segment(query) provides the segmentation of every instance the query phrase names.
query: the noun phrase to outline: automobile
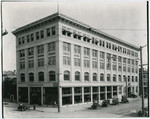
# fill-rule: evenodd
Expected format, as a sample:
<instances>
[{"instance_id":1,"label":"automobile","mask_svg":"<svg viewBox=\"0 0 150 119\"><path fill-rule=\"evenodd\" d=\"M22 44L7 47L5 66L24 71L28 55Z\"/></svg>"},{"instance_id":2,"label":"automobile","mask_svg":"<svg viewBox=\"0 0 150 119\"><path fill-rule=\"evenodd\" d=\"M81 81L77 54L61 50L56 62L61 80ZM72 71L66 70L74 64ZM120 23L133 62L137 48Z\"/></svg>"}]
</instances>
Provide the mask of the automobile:
<instances>
[{"instance_id":1,"label":"automobile","mask_svg":"<svg viewBox=\"0 0 150 119\"><path fill-rule=\"evenodd\" d=\"M18 108L17 107L18 111L24 111L28 109L29 110L30 110L30 106L25 103L19 103Z\"/></svg>"},{"instance_id":2,"label":"automobile","mask_svg":"<svg viewBox=\"0 0 150 119\"><path fill-rule=\"evenodd\" d=\"M93 101L93 105L91 107L92 109L96 109L100 108L100 103L99 105L98 101Z\"/></svg>"},{"instance_id":3,"label":"automobile","mask_svg":"<svg viewBox=\"0 0 150 119\"><path fill-rule=\"evenodd\" d=\"M121 102L124 103L129 103L129 99L128 101L127 96L122 96Z\"/></svg>"},{"instance_id":4,"label":"automobile","mask_svg":"<svg viewBox=\"0 0 150 119\"><path fill-rule=\"evenodd\" d=\"M119 99L117 98L113 98L112 101L112 105L119 105Z\"/></svg>"},{"instance_id":5,"label":"automobile","mask_svg":"<svg viewBox=\"0 0 150 119\"><path fill-rule=\"evenodd\" d=\"M138 113L139 118L140 117L148 117L148 108L146 108L148 107L144 108L144 116L142 115L142 111L141 109Z\"/></svg>"},{"instance_id":6,"label":"automobile","mask_svg":"<svg viewBox=\"0 0 150 119\"><path fill-rule=\"evenodd\" d=\"M110 106L110 100L103 100L102 105L102 107L108 107L109 104Z\"/></svg>"}]
</instances>

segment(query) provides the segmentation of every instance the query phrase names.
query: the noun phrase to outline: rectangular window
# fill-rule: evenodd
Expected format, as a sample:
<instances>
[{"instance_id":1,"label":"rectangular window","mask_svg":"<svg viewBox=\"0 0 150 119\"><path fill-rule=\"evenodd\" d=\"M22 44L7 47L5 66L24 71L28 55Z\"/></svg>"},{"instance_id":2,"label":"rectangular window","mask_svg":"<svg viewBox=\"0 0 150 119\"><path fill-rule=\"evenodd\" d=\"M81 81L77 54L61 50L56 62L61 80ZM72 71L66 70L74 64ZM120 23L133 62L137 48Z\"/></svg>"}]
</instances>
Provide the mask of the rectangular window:
<instances>
[{"instance_id":1,"label":"rectangular window","mask_svg":"<svg viewBox=\"0 0 150 119\"><path fill-rule=\"evenodd\" d=\"M31 36L27 35L27 42L30 42L30 37Z\"/></svg>"},{"instance_id":2,"label":"rectangular window","mask_svg":"<svg viewBox=\"0 0 150 119\"><path fill-rule=\"evenodd\" d=\"M122 57L120 55L118 58L118 62L122 63L120 62L122 62Z\"/></svg>"},{"instance_id":3,"label":"rectangular window","mask_svg":"<svg viewBox=\"0 0 150 119\"><path fill-rule=\"evenodd\" d=\"M126 63L126 58L123 58L123 63L127 64Z\"/></svg>"},{"instance_id":4,"label":"rectangular window","mask_svg":"<svg viewBox=\"0 0 150 119\"><path fill-rule=\"evenodd\" d=\"M41 30L40 33L41 38L44 38L44 30Z\"/></svg>"},{"instance_id":5,"label":"rectangular window","mask_svg":"<svg viewBox=\"0 0 150 119\"><path fill-rule=\"evenodd\" d=\"M84 48L84 55L89 56L90 54L90 49L88 48Z\"/></svg>"},{"instance_id":6,"label":"rectangular window","mask_svg":"<svg viewBox=\"0 0 150 119\"><path fill-rule=\"evenodd\" d=\"M128 72L130 72L130 67L128 65Z\"/></svg>"},{"instance_id":7,"label":"rectangular window","mask_svg":"<svg viewBox=\"0 0 150 119\"><path fill-rule=\"evenodd\" d=\"M84 67L89 67L89 60L84 60Z\"/></svg>"},{"instance_id":8,"label":"rectangular window","mask_svg":"<svg viewBox=\"0 0 150 119\"><path fill-rule=\"evenodd\" d=\"M63 64L66 65L70 65L70 57L66 56L63 56Z\"/></svg>"},{"instance_id":9,"label":"rectangular window","mask_svg":"<svg viewBox=\"0 0 150 119\"><path fill-rule=\"evenodd\" d=\"M34 55L34 51L33 46L32 48L28 48L28 56L33 56Z\"/></svg>"},{"instance_id":10,"label":"rectangular window","mask_svg":"<svg viewBox=\"0 0 150 119\"><path fill-rule=\"evenodd\" d=\"M18 38L18 45L21 45L21 38Z\"/></svg>"},{"instance_id":11,"label":"rectangular window","mask_svg":"<svg viewBox=\"0 0 150 119\"><path fill-rule=\"evenodd\" d=\"M40 31L36 32L36 40L40 39L39 38L39 32Z\"/></svg>"},{"instance_id":12,"label":"rectangular window","mask_svg":"<svg viewBox=\"0 0 150 119\"><path fill-rule=\"evenodd\" d=\"M128 64L130 64L130 59L128 59Z\"/></svg>"},{"instance_id":13,"label":"rectangular window","mask_svg":"<svg viewBox=\"0 0 150 119\"><path fill-rule=\"evenodd\" d=\"M34 41L34 36L35 35L31 34L31 42Z\"/></svg>"},{"instance_id":14,"label":"rectangular window","mask_svg":"<svg viewBox=\"0 0 150 119\"><path fill-rule=\"evenodd\" d=\"M134 67L132 67L132 73L134 73Z\"/></svg>"},{"instance_id":15,"label":"rectangular window","mask_svg":"<svg viewBox=\"0 0 150 119\"><path fill-rule=\"evenodd\" d=\"M51 65L56 65L56 56L52 56L48 58L48 63L51 67Z\"/></svg>"},{"instance_id":16,"label":"rectangular window","mask_svg":"<svg viewBox=\"0 0 150 119\"><path fill-rule=\"evenodd\" d=\"M104 66L104 62L100 62L100 69L104 69L105 67Z\"/></svg>"},{"instance_id":17,"label":"rectangular window","mask_svg":"<svg viewBox=\"0 0 150 119\"><path fill-rule=\"evenodd\" d=\"M26 38L22 37L22 44L25 44L25 39Z\"/></svg>"},{"instance_id":18,"label":"rectangular window","mask_svg":"<svg viewBox=\"0 0 150 119\"><path fill-rule=\"evenodd\" d=\"M104 59L104 52L100 51L100 59Z\"/></svg>"},{"instance_id":19,"label":"rectangular window","mask_svg":"<svg viewBox=\"0 0 150 119\"><path fill-rule=\"evenodd\" d=\"M117 71L116 70L116 64L113 64L113 70Z\"/></svg>"},{"instance_id":20,"label":"rectangular window","mask_svg":"<svg viewBox=\"0 0 150 119\"><path fill-rule=\"evenodd\" d=\"M34 61L33 60L29 60L28 62L28 66L29 68L33 68L34 66Z\"/></svg>"},{"instance_id":21,"label":"rectangular window","mask_svg":"<svg viewBox=\"0 0 150 119\"><path fill-rule=\"evenodd\" d=\"M123 71L126 72L126 66L124 64L123 69Z\"/></svg>"},{"instance_id":22,"label":"rectangular window","mask_svg":"<svg viewBox=\"0 0 150 119\"><path fill-rule=\"evenodd\" d=\"M65 43L64 41L63 46L63 51L68 52L70 52L70 44L69 43Z\"/></svg>"},{"instance_id":23,"label":"rectangular window","mask_svg":"<svg viewBox=\"0 0 150 119\"><path fill-rule=\"evenodd\" d=\"M52 43L48 43L48 52L52 52L55 51L55 42L50 42Z\"/></svg>"},{"instance_id":24,"label":"rectangular window","mask_svg":"<svg viewBox=\"0 0 150 119\"><path fill-rule=\"evenodd\" d=\"M38 65L39 67L44 66L44 58L40 58L39 60L38 58Z\"/></svg>"},{"instance_id":25,"label":"rectangular window","mask_svg":"<svg viewBox=\"0 0 150 119\"><path fill-rule=\"evenodd\" d=\"M134 60L132 58L132 65L134 65Z\"/></svg>"},{"instance_id":26,"label":"rectangular window","mask_svg":"<svg viewBox=\"0 0 150 119\"><path fill-rule=\"evenodd\" d=\"M25 50L23 49L24 50L20 50L20 58L25 57Z\"/></svg>"},{"instance_id":27,"label":"rectangular window","mask_svg":"<svg viewBox=\"0 0 150 119\"><path fill-rule=\"evenodd\" d=\"M92 61L92 66L93 68L97 68L97 61Z\"/></svg>"},{"instance_id":28,"label":"rectangular window","mask_svg":"<svg viewBox=\"0 0 150 119\"><path fill-rule=\"evenodd\" d=\"M25 67L25 61L21 61L20 64L20 69L24 69Z\"/></svg>"},{"instance_id":29,"label":"rectangular window","mask_svg":"<svg viewBox=\"0 0 150 119\"><path fill-rule=\"evenodd\" d=\"M52 28L52 35L55 35L56 33L56 27L54 25Z\"/></svg>"},{"instance_id":30,"label":"rectangular window","mask_svg":"<svg viewBox=\"0 0 150 119\"><path fill-rule=\"evenodd\" d=\"M76 66L80 66L81 63L79 62L81 62L79 58L74 58L74 65Z\"/></svg>"},{"instance_id":31,"label":"rectangular window","mask_svg":"<svg viewBox=\"0 0 150 119\"><path fill-rule=\"evenodd\" d=\"M93 57L97 57L97 50L92 50L92 55Z\"/></svg>"},{"instance_id":32,"label":"rectangular window","mask_svg":"<svg viewBox=\"0 0 150 119\"><path fill-rule=\"evenodd\" d=\"M120 65L118 65L118 71L122 71L122 66Z\"/></svg>"},{"instance_id":33,"label":"rectangular window","mask_svg":"<svg viewBox=\"0 0 150 119\"><path fill-rule=\"evenodd\" d=\"M37 47L38 53L39 54L40 54L44 53L44 45L41 45Z\"/></svg>"},{"instance_id":34,"label":"rectangular window","mask_svg":"<svg viewBox=\"0 0 150 119\"><path fill-rule=\"evenodd\" d=\"M76 54L80 54L81 52L81 47L77 45L74 46L74 51Z\"/></svg>"},{"instance_id":35,"label":"rectangular window","mask_svg":"<svg viewBox=\"0 0 150 119\"><path fill-rule=\"evenodd\" d=\"M50 28L47 28L46 31L47 37L50 36Z\"/></svg>"}]
</instances>

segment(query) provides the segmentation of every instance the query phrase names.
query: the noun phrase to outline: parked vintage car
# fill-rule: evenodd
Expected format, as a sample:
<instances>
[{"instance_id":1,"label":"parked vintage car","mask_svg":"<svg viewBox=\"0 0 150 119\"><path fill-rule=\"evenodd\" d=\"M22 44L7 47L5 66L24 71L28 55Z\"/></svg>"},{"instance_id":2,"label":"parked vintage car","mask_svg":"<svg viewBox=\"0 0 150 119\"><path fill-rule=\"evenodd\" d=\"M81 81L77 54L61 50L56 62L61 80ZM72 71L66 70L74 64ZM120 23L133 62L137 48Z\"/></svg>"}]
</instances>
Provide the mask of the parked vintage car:
<instances>
[{"instance_id":1,"label":"parked vintage car","mask_svg":"<svg viewBox=\"0 0 150 119\"><path fill-rule=\"evenodd\" d=\"M25 103L19 103L18 107L18 111L21 111L30 110L30 106Z\"/></svg>"},{"instance_id":2,"label":"parked vintage car","mask_svg":"<svg viewBox=\"0 0 150 119\"><path fill-rule=\"evenodd\" d=\"M124 103L129 103L129 99L128 101L127 96L122 96L121 102Z\"/></svg>"},{"instance_id":3,"label":"parked vintage car","mask_svg":"<svg viewBox=\"0 0 150 119\"><path fill-rule=\"evenodd\" d=\"M113 98L112 101L112 105L119 105L119 99L117 98Z\"/></svg>"},{"instance_id":4,"label":"parked vintage car","mask_svg":"<svg viewBox=\"0 0 150 119\"><path fill-rule=\"evenodd\" d=\"M93 105L91 107L92 109L96 109L100 108L100 103L99 105L98 101L93 101Z\"/></svg>"},{"instance_id":5,"label":"parked vintage car","mask_svg":"<svg viewBox=\"0 0 150 119\"><path fill-rule=\"evenodd\" d=\"M110 106L110 100L103 100L102 105L102 107L108 107L109 104Z\"/></svg>"}]
</instances>

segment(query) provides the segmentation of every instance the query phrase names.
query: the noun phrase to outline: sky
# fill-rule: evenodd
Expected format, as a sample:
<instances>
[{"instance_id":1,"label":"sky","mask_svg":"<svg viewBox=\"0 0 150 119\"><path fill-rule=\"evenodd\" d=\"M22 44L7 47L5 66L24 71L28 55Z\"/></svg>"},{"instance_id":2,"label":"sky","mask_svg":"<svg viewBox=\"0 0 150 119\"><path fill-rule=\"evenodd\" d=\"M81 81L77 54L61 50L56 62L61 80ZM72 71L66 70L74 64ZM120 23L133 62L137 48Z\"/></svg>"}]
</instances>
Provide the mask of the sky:
<instances>
[{"instance_id":1,"label":"sky","mask_svg":"<svg viewBox=\"0 0 150 119\"><path fill-rule=\"evenodd\" d=\"M3 37L3 70L16 70L16 44L15 37L11 32L20 27L37 20L50 15L57 12L59 7L59 12L71 17L75 19L91 26L102 31L114 36L127 42L135 45L139 47L144 45L147 44L147 35L146 31L147 27L146 12L146 1L131 1L133 2L125 1L114 1L116 2L109 1L105 2L99 1L75 1L68 1L67 2L63 1L59 2L53 1L50 2L3 2L2 5L2 11L3 31L5 28L8 32L8 34L4 36ZM143 49L143 63L147 65L147 47L146 47L144 48Z\"/></svg>"}]
</instances>

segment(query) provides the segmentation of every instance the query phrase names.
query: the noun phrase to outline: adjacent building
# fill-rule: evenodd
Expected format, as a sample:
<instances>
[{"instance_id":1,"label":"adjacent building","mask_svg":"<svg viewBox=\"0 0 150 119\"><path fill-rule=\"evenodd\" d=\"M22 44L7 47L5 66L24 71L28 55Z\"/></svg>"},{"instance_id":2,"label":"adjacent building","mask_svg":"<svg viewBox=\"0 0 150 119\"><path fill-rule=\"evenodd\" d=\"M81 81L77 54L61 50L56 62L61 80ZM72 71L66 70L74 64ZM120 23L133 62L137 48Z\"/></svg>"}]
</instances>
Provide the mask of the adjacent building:
<instances>
[{"instance_id":1,"label":"adjacent building","mask_svg":"<svg viewBox=\"0 0 150 119\"><path fill-rule=\"evenodd\" d=\"M139 94L139 72L138 68L139 64L137 60L139 52L139 47L133 45L122 40L100 31L65 15L60 13L56 13L49 16L24 26L17 29L12 33L16 36L17 76L17 98L18 102L27 102L31 104L35 103L42 105L52 105L58 102L58 91L60 98L60 107L63 107L71 105L80 105L88 103L94 100L99 100L110 99L115 96L119 97L126 94L126 89L128 89L128 93L132 92L135 94Z\"/></svg>"}]
</instances>

